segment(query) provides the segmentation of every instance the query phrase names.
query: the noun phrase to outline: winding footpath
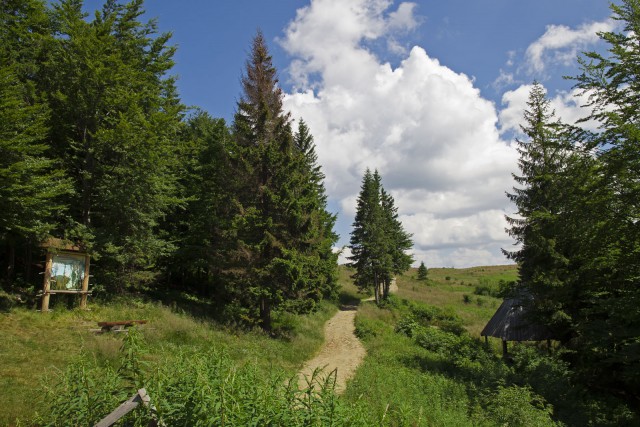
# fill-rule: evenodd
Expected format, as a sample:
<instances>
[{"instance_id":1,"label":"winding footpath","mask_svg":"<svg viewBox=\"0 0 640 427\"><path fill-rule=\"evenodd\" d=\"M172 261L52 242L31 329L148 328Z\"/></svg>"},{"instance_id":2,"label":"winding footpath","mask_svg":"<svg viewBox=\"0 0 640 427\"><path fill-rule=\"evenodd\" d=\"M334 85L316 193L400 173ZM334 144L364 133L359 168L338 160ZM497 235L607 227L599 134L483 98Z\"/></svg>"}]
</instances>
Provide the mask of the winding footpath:
<instances>
[{"instance_id":1,"label":"winding footpath","mask_svg":"<svg viewBox=\"0 0 640 427\"><path fill-rule=\"evenodd\" d=\"M299 373L299 384L306 385L305 377L310 380L315 369L322 369L321 377L323 378L336 369L336 378L335 391L340 395L346 388L347 381L353 377L358 367L362 362L366 354L366 350L355 334L355 318L357 311L357 306L345 306L325 324L324 332L325 341L319 353L312 359L305 363ZM397 291L397 286L394 279L389 290L393 293Z\"/></svg>"}]
</instances>

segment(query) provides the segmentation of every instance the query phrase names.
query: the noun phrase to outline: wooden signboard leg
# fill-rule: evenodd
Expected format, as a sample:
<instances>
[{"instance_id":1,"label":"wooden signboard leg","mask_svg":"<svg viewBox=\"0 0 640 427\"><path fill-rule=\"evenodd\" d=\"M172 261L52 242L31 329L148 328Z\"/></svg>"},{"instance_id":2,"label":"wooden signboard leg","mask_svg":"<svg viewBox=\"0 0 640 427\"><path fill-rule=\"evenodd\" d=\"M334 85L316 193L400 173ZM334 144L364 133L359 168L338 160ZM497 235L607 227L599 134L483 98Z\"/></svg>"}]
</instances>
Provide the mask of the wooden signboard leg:
<instances>
[{"instance_id":1,"label":"wooden signboard leg","mask_svg":"<svg viewBox=\"0 0 640 427\"><path fill-rule=\"evenodd\" d=\"M52 253L47 251L46 258L46 262L45 267L43 289L43 293L41 309L42 312L46 312L49 310L50 286L50 282L52 271Z\"/></svg>"},{"instance_id":2,"label":"wooden signboard leg","mask_svg":"<svg viewBox=\"0 0 640 427\"><path fill-rule=\"evenodd\" d=\"M80 306L81 309L86 309L87 307L88 288L89 280L90 258L87 254L85 257L85 262L84 275L82 285L82 290Z\"/></svg>"}]
</instances>

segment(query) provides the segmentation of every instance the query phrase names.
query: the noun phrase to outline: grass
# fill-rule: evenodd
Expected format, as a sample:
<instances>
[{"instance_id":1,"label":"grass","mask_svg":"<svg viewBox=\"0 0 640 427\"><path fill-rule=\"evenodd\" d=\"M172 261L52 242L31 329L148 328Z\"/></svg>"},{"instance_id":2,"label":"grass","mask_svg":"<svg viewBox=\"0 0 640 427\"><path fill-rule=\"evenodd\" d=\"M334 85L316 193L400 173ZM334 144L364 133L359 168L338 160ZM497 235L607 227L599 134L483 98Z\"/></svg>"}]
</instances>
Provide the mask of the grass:
<instances>
[{"instance_id":1,"label":"grass","mask_svg":"<svg viewBox=\"0 0 640 427\"><path fill-rule=\"evenodd\" d=\"M367 356L348 386L344 397L351 403L365 401L372 423L393 426L462 426L469 425L488 426L623 425L638 425L640 418L623 401L591 391L576 381L567 363L557 355L538 350L535 344L511 345L512 362L506 364L500 357L499 340L493 340L493 346L485 349L479 333L502 300L489 296L478 296L473 293L477 285L495 286L502 281L513 280L517 274L515 266L495 266L460 270L450 269L430 269L427 281L417 281L415 269L397 278L398 292L387 305L380 308L370 301L362 304L356 318L356 331L367 349ZM465 329L452 328L445 323L422 324L417 313L433 313L459 319ZM472 297L465 303L464 294Z\"/></svg>"},{"instance_id":2,"label":"grass","mask_svg":"<svg viewBox=\"0 0 640 427\"><path fill-rule=\"evenodd\" d=\"M429 426L556 425L550 414L570 425L630 425L639 419L623 403L594 397L573 383L567 365L557 358L536 351L534 346L513 346L514 362L510 366L499 359L499 342L487 352L478 341L479 333L501 302L492 296L473 294L477 286L497 287L500 281L514 280L517 274L515 266L498 266L467 269L430 269L428 281L417 281L415 269L397 278L398 292L385 307L379 308L353 285L349 268L340 267L340 304L359 305L355 330L369 352L341 398L325 388L318 394L281 390L286 378L292 378L303 362L313 356L323 342L323 324L338 310L336 304L323 302L316 313L305 316L278 313L273 322L282 332L277 339L258 331L246 331L213 323L204 316L195 318L179 309L135 300L104 305L92 304L90 311L60 309L48 314L18 308L0 317L0 425L16 425L18 418L29 424L32 413L46 411L42 386L52 384L50 377L65 371L67 389L53 389L62 405L78 394L75 387L88 377L97 387L79 387L80 394L95 388L94 397L110 408L123 397L112 393L119 388L116 369L122 361L123 335L113 333L98 335L90 331L102 320L145 319L150 322L139 330L145 343L144 362L149 369L147 387L157 395L159 409L188 417L181 425L192 424L196 418L201 425L220 425L218 405L228 405L230 424L245 425L268 412L271 420L287 420L286 425L326 425L327 416L340 418L338 425ZM89 360L87 377L82 370L68 371L81 355ZM58 411L62 421L54 425L65 425L64 411ZM79 408L87 403L71 402ZM180 407L184 400L192 407ZM147 422L140 418L137 425ZM201 391L192 396L191 390Z\"/></svg>"},{"instance_id":3,"label":"grass","mask_svg":"<svg viewBox=\"0 0 640 427\"><path fill-rule=\"evenodd\" d=\"M178 313L158 304L129 301L105 305L91 304L91 311L69 310L57 310L51 313L43 314L33 310L19 309L0 315L0 390L0 425L13 425L17 419L33 412L34 406L38 408L44 376L63 370L83 352L91 357L101 366L114 365L124 336L115 333L97 334L90 330L97 328L97 322L106 320L143 319L150 321L141 330L149 349L149 357L160 359L185 347L208 351L214 349L223 351L238 364L252 363L265 372L275 368L284 370L287 375L293 376L302 362L311 357L324 341L322 325L338 310L334 304L322 303L318 311L308 316L285 315L275 318L276 323L285 323L292 329L286 338L274 339L259 331L243 331L196 319L184 313Z\"/></svg>"},{"instance_id":4,"label":"grass","mask_svg":"<svg viewBox=\"0 0 640 427\"><path fill-rule=\"evenodd\" d=\"M444 268L428 269L428 281L417 280L417 269L413 269L397 278L398 289L398 296L409 300L422 302L440 307L448 308L456 312L463 320L464 326L472 336L479 337L481 331L503 300L494 297L474 295L475 287L481 284L497 287L500 280L507 281L517 280L517 268L515 265L491 266L462 269ZM465 295L469 296L470 302L465 302Z\"/></svg>"}]
</instances>

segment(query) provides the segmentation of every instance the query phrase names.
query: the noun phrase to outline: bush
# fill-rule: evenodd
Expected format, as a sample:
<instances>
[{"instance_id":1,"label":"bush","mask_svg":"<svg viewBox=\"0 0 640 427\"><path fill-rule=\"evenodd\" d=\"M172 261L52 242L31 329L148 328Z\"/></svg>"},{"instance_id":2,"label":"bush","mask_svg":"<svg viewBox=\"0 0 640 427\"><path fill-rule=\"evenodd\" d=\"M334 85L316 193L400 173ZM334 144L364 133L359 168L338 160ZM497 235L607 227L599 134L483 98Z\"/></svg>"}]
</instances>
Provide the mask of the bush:
<instances>
[{"instance_id":1,"label":"bush","mask_svg":"<svg viewBox=\"0 0 640 427\"><path fill-rule=\"evenodd\" d=\"M427 350L437 353L443 356L450 355L454 346L460 342L460 338L452 333L446 332L434 327L430 327L428 328L424 328L418 332L415 336L416 343Z\"/></svg>"},{"instance_id":2,"label":"bush","mask_svg":"<svg viewBox=\"0 0 640 427\"><path fill-rule=\"evenodd\" d=\"M474 293L475 295L488 296L495 296L498 294L488 285L479 285L475 287Z\"/></svg>"},{"instance_id":3,"label":"bush","mask_svg":"<svg viewBox=\"0 0 640 427\"><path fill-rule=\"evenodd\" d=\"M559 426L551 417L553 411L553 407L547 404L542 397L536 394L528 387L511 386L507 387L503 386L499 386L496 393L487 395L484 399L484 406L491 418L497 425L510 426L521 426L525 427L536 426Z\"/></svg>"},{"instance_id":4,"label":"bush","mask_svg":"<svg viewBox=\"0 0 640 427\"><path fill-rule=\"evenodd\" d=\"M416 330L421 327L420 323L416 320L415 316L411 314L403 317L399 319L394 329L396 333L400 333L405 335L409 337L413 337Z\"/></svg>"}]
</instances>

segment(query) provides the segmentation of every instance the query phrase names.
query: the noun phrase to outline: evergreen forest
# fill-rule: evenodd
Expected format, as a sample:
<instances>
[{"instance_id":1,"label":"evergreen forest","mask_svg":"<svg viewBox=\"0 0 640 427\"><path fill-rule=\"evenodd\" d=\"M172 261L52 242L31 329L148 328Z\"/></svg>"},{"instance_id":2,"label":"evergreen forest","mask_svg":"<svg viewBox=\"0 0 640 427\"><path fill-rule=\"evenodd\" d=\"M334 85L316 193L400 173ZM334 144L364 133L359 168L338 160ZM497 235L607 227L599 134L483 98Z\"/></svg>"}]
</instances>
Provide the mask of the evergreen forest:
<instances>
[{"instance_id":1,"label":"evergreen forest","mask_svg":"<svg viewBox=\"0 0 640 427\"><path fill-rule=\"evenodd\" d=\"M1 164L0 257L3 271L2 286L5 299L29 300L40 287L43 254L39 245L50 236L79 245L92 256L92 287L94 296L107 298L130 293L153 293L158 298L174 299L178 293L200 298L209 315L271 329L271 311L279 309L309 313L322 298L336 296L337 256L332 249L338 237L333 230L335 216L328 212L322 170L318 164L313 137L303 119L295 123L282 108L282 92L262 33L256 34L242 79L242 92L232 124L181 104L171 72L175 48L170 43L170 34L158 34L155 21L142 22L143 1L108 1L92 18L82 12L83 1L62 1L51 5L38 0L4 2L2 8Z\"/></svg>"}]
</instances>

